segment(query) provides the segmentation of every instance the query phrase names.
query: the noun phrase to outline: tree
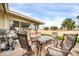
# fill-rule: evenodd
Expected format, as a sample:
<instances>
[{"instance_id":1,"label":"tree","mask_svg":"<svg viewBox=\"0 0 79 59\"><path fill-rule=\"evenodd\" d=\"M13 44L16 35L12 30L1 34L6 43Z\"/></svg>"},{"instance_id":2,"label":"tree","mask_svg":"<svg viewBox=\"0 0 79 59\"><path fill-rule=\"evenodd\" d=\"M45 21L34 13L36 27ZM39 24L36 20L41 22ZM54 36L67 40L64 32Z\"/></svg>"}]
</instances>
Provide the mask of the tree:
<instances>
[{"instance_id":1,"label":"tree","mask_svg":"<svg viewBox=\"0 0 79 59\"><path fill-rule=\"evenodd\" d=\"M57 30L59 28L55 26L53 26L49 28L51 29L49 30Z\"/></svg>"},{"instance_id":2,"label":"tree","mask_svg":"<svg viewBox=\"0 0 79 59\"><path fill-rule=\"evenodd\" d=\"M49 27L44 27L44 30L49 30Z\"/></svg>"},{"instance_id":3,"label":"tree","mask_svg":"<svg viewBox=\"0 0 79 59\"><path fill-rule=\"evenodd\" d=\"M79 25L77 25L76 28L79 28Z\"/></svg>"},{"instance_id":4,"label":"tree","mask_svg":"<svg viewBox=\"0 0 79 59\"><path fill-rule=\"evenodd\" d=\"M79 19L79 15L75 18Z\"/></svg>"},{"instance_id":5,"label":"tree","mask_svg":"<svg viewBox=\"0 0 79 59\"><path fill-rule=\"evenodd\" d=\"M71 30L75 28L75 21L72 20L72 18L66 18L61 25L62 28L66 28L67 30Z\"/></svg>"},{"instance_id":6,"label":"tree","mask_svg":"<svg viewBox=\"0 0 79 59\"><path fill-rule=\"evenodd\" d=\"M79 14L76 18L78 19L78 23L79 22ZM79 24L78 24L78 25L79 25Z\"/></svg>"},{"instance_id":7,"label":"tree","mask_svg":"<svg viewBox=\"0 0 79 59\"><path fill-rule=\"evenodd\" d=\"M79 29L79 24L78 27Z\"/></svg>"}]
</instances>

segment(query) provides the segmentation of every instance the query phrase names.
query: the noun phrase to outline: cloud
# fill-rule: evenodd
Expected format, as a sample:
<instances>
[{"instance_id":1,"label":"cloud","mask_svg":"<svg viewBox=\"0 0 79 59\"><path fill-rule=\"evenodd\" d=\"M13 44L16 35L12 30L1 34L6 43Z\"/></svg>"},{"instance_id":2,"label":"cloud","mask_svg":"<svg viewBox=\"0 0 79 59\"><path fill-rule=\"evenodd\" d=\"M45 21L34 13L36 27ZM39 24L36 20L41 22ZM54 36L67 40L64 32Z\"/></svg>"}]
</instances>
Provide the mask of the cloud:
<instances>
[{"instance_id":1,"label":"cloud","mask_svg":"<svg viewBox=\"0 0 79 59\"><path fill-rule=\"evenodd\" d=\"M39 20L45 22L45 25L43 26L56 26L60 27L61 25L61 24L65 18L71 18L75 19L76 23L78 20L76 18L77 15L79 15L79 4L77 3L25 3L27 4L23 3L25 4L21 3L23 4L20 3L16 4L18 3L14 4L10 4L10 9L18 12L31 17Z\"/></svg>"},{"instance_id":2,"label":"cloud","mask_svg":"<svg viewBox=\"0 0 79 59\"><path fill-rule=\"evenodd\" d=\"M31 17L32 15L32 13L30 13L23 11L17 9L11 8L9 9L11 10L18 13L23 14L23 15Z\"/></svg>"},{"instance_id":3,"label":"cloud","mask_svg":"<svg viewBox=\"0 0 79 59\"><path fill-rule=\"evenodd\" d=\"M71 15L75 16L75 18L78 14L79 16L79 5L77 5L73 7L73 11Z\"/></svg>"},{"instance_id":4,"label":"cloud","mask_svg":"<svg viewBox=\"0 0 79 59\"><path fill-rule=\"evenodd\" d=\"M64 20L64 18L62 17L56 17L52 20L48 19L47 18L41 21L45 22L44 26L43 24L42 27L40 26L41 28L44 27L48 26L46 27L56 26L60 28L62 23Z\"/></svg>"}]
</instances>

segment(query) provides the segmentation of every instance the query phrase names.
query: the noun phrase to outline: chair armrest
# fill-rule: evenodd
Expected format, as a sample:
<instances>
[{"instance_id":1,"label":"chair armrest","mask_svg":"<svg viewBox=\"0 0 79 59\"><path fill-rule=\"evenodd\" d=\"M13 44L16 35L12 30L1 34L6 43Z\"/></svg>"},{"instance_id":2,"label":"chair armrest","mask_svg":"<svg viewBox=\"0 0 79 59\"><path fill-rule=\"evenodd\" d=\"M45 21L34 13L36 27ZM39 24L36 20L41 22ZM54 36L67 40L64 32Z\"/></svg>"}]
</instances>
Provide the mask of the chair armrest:
<instances>
[{"instance_id":1,"label":"chair armrest","mask_svg":"<svg viewBox=\"0 0 79 59\"><path fill-rule=\"evenodd\" d=\"M68 53L70 51L64 51L56 48L50 47L48 47L47 50L50 49L60 52L64 53Z\"/></svg>"},{"instance_id":2,"label":"chair armrest","mask_svg":"<svg viewBox=\"0 0 79 59\"><path fill-rule=\"evenodd\" d=\"M63 42L60 42L59 45L62 46L63 44Z\"/></svg>"},{"instance_id":3,"label":"chair armrest","mask_svg":"<svg viewBox=\"0 0 79 59\"><path fill-rule=\"evenodd\" d=\"M68 53L72 56L75 56L70 52Z\"/></svg>"}]
</instances>

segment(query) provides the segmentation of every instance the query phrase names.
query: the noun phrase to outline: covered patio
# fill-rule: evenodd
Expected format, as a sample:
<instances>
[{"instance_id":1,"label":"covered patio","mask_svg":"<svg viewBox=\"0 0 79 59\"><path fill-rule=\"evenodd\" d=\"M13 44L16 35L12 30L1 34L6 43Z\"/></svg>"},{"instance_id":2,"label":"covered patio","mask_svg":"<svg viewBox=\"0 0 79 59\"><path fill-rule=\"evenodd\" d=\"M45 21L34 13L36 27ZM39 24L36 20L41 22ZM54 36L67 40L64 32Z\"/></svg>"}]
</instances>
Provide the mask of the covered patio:
<instances>
[{"instance_id":1,"label":"covered patio","mask_svg":"<svg viewBox=\"0 0 79 59\"><path fill-rule=\"evenodd\" d=\"M20 14L20 13L9 10L9 7L7 3L0 3L0 45L1 43L2 36L3 34L1 33L4 33L10 30L11 27L15 27L15 30L18 32L25 32L23 31L27 32L34 33L34 36L35 34L38 30L39 29L39 25L45 24L44 23L40 21L27 16ZM1 53L1 49L0 47L0 51Z\"/></svg>"},{"instance_id":2,"label":"covered patio","mask_svg":"<svg viewBox=\"0 0 79 59\"><path fill-rule=\"evenodd\" d=\"M12 51L8 50L10 51L5 51L0 53L0 56L21 56L27 52L27 51L21 48L19 41L18 42L16 45L16 46L15 50ZM71 51L71 52L73 55L74 56L79 56L79 46L77 44ZM44 49L42 49L41 55L44 56L45 56L47 51ZM30 56L37 56L37 49L35 47L33 50L35 53L32 55ZM72 56L70 53L68 56ZM26 54L26 56L27 56L27 55Z\"/></svg>"},{"instance_id":3,"label":"covered patio","mask_svg":"<svg viewBox=\"0 0 79 59\"><path fill-rule=\"evenodd\" d=\"M32 18L18 13L10 10L9 11L8 4L6 4L2 3L1 5L0 3L1 8L0 9L0 26L1 24L0 31L1 31L0 34L0 44L3 44L0 47L0 56L57 56L59 53L59 56L79 56L79 47L76 43L78 35L78 33L74 34L70 33L72 34L67 33L69 34L64 33L63 35L63 39L62 41L58 40L58 35L57 37L58 33L56 32L50 32L53 34L47 35L42 35L45 34L41 32L43 31L39 32L38 32L40 24L41 25L45 23L42 22ZM7 46L10 49L3 49ZM8 45L4 46L4 44L7 42ZM55 48L59 50L52 49ZM10 31L7 31L8 30ZM15 41L17 42L14 42Z\"/></svg>"}]
</instances>

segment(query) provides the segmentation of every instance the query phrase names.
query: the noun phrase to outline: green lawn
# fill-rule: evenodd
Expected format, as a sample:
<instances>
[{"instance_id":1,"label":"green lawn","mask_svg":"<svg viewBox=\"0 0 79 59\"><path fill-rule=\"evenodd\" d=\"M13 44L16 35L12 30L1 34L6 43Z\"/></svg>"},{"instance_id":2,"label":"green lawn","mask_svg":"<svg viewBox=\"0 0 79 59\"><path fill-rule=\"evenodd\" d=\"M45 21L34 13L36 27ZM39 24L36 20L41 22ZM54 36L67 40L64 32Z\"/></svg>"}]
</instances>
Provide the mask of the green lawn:
<instances>
[{"instance_id":1,"label":"green lawn","mask_svg":"<svg viewBox=\"0 0 79 59\"><path fill-rule=\"evenodd\" d=\"M58 38L57 36L58 40L63 40L63 36L58 36ZM79 36L77 39L77 43L79 46Z\"/></svg>"},{"instance_id":2,"label":"green lawn","mask_svg":"<svg viewBox=\"0 0 79 59\"><path fill-rule=\"evenodd\" d=\"M58 36L58 38L57 36L58 40L63 40L63 36ZM49 34L42 34L42 36L52 36ZM77 39L77 43L79 46L79 36Z\"/></svg>"},{"instance_id":3,"label":"green lawn","mask_svg":"<svg viewBox=\"0 0 79 59\"><path fill-rule=\"evenodd\" d=\"M59 40L63 40L63 36L57 36L58 41Z\"/></svg>"},{"instance_id":4,"label":"green lawn","mask_svg":"<svg viewBox=\"0 0 79 59\"><path fill-rule=\"evenodd\" d=\"M49 34L40 34L43 36L52 36Z\"/></svg>"},{"instance_id":5,"label":"green lawn","mask_svg":"<svg viewBox=\"0 0 79 59\"><path fill-rule=\"evenodd\" d=\"M77 38L77 42L79 43L79 38Z\"/></svg>"}]
</instances>

